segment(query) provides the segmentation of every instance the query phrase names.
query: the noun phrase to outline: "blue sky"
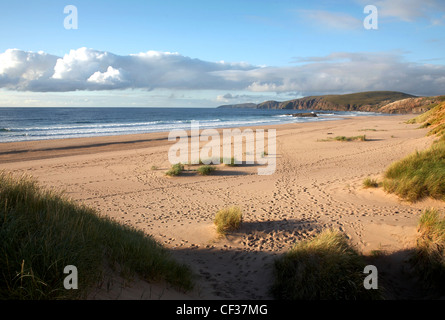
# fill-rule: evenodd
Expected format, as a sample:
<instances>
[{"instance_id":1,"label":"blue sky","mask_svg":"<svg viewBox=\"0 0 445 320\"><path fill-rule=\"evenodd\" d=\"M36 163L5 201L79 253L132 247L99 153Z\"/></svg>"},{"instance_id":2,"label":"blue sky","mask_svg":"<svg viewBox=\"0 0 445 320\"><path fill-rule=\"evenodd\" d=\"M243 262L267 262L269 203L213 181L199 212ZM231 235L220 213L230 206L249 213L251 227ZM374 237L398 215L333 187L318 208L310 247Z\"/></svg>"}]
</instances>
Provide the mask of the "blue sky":
<instances>
[{"instance_id":1,"label":"blue sky","mask_svg":"<svg viewBox=\"0 0 445 320\"><path fill-rule=\"evenodd\" d=\"M342 93L371 90L395 90L420 95L437 95L445 85L445 3L440 0L267 1L257 0L230 1L30 1L0 1L0 106L184 106L211 107L226 103L257 102L269 99L284 100L313 94ZM364 7L370 4L378 8L378 30L367 30L363 27ZM65 5L75 5L78 11L78 30L65 30L63 23L66 16L63 11Z\"/></svg>"}]
</instances>

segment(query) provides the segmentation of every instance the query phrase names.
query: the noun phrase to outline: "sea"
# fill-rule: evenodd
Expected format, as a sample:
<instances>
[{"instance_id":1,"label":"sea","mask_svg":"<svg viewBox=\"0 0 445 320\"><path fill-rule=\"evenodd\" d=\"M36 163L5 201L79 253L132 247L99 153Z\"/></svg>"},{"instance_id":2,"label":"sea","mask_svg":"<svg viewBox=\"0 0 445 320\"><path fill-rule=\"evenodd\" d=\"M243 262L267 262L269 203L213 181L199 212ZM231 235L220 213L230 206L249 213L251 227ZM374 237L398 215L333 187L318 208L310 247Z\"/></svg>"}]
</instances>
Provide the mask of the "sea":
<instances>
[{"instance_id":1,"label":"sea","mask_svg":"<svg viewBox=\"0 0 445 320\"><path fill-rule=\"evenodd\" d=\"M368 112L316 111L304 110L286 110L210 108L110 108L105 107L95 108L15 108L0 108L0 143L41 140L118 135L157 132L166 132L176 129L190 129L191 122L197 122L200 129L215 128L245 127L307 122L332 121L359 116L379 116L383 114ZM314 111L318 117L294 117L285 114L294 113L305 113Z\"/></svg>"}]
</instances>

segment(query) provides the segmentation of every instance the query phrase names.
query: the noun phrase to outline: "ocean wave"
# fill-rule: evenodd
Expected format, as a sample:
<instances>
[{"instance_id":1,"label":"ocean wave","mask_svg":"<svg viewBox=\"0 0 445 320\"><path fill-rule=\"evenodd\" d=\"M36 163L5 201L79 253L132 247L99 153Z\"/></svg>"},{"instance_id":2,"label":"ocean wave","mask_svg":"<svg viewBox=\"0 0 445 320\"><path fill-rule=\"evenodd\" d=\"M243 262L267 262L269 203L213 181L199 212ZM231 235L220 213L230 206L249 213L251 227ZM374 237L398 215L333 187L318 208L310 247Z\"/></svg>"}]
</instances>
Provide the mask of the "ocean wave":
<instances>
[{"instance_id":1,"label":"ocean wave","mask_svg":"<svg viewBox=\"0 0 445 320\"><path fill-rule=\"evenodd\" d=\"M315 112L320 117L300 118L283 114L259 112L255 113L243 112L238 114L233 109L229 112L213 114L189 113L177 113L165 115L161 114L153 114L149 117L143 117L137 118L137 114L129 113L127 118L125 112L121 118L114 115L107 119L102 117L98 118L92 116L90 121L85 115L80 119L73 118L49 120L51 116L40 122L32 121L22 121L23 117L17 117L14 123L8 122L3 123L4 128L0 128L0 142L61 139L70 138L120 135L159 132L168 132L174 129L191 130L191 123L199 123L199 129L253 127L291 123L297 123L336 120L362 115L376 115L372 113L346 112ZM26 122L30 126L24 126Z\"/></svg>"},{"instance_id":2,"label":"ocean wave","mask_svg":"<svg viewBox=\"0 0 445 320\"><path fill-rule=\"evenodd\" d=\"M155 124L163 122L161 121L151 121L153 122L130 123L115 123L99 124L79 126L77 125L53 126L31 127L24 127L12 128L11 131L39 131L54 130L87 129L106 128L119 127L123 127L142 126Z\"/></svg>"},{"instance_id":3,"label":"ocean wave","mask_svg":"<svg viewBox=\"0 0 445 320\"><path fill-rule=\"evenodd\" d=\"M287 118L293 116L290 114L282 114L280 115L275 115L272 117L283 118Z\"/></svg>"}]
</instances>

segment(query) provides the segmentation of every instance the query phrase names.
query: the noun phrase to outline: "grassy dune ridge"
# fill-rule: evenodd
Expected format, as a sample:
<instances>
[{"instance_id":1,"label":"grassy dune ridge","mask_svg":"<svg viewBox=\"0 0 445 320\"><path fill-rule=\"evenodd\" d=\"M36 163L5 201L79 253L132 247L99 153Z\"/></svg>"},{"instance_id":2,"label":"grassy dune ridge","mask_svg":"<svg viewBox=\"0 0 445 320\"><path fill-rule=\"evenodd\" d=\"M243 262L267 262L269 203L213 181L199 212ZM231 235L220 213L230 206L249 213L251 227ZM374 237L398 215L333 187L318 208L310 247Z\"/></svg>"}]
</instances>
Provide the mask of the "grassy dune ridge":
<instances>
[{"instance_id":1,"label":"grassy dune ridge","mask_svg":"<svg viewBox=\"0 0 445 320\"><path fill-rule=\"evenodd\" d=\"M422 123L422 126L432 128L428 133L438 136L438 138L429 149L419 152L417 151L403 159L394 163L388 168L384 174L383 186L386 192L394 193L407 200L412 201L420 200L425 197L430 197L441 200L445 200L445 101L443 101L425 113L409 121L409 123Z\"/></svg>"},{"instance_id":2,"label":"grassy dune ridge","mask_svg":"<svg viewBox=\"0 0 445 320\"><path fill-rule=\"evenodd\" d=\"M152 238L140 231L128 226L124 226L106 217L100 215L95 210L76 203L56 192L42 189L32 178L24 176L18 178L3 172L0 175L0 299L73 299L86 298L90 289L100 282L106 268L110 268L128 279L135 275L149 281L156 280L166 281L179 289L190 290L193 286L193 275L189 268L174 261L167 250ZM78 290L66 290L63 285L63 280L67 276L63 271L66 265L74 265L78 270Z\"/></svg>"},{"instance_id":3,"label":"grassy dune ridge","mask_svg":"<svg viewBox=\"0 0 445 320\"><path fill-rule=\"evenodd\" d=\"M428 135L434 135L438 137L433 143L431 147L423 151L414 153L390 165L384 174L383 185L385 191L396 194L402 198L413 202L428 197L445 201L445 98L443 95L439 102L428 111L406 122L413 124L421 124L421 128L430 128ZM444 284L445 280L445 217L435 209L432 208L424 211L420 219L418 228L419 234L416 247L411 261L416 271L416 275L420 278L426 289L439 295L445 294Z\"/></svg>"}]
</instances>

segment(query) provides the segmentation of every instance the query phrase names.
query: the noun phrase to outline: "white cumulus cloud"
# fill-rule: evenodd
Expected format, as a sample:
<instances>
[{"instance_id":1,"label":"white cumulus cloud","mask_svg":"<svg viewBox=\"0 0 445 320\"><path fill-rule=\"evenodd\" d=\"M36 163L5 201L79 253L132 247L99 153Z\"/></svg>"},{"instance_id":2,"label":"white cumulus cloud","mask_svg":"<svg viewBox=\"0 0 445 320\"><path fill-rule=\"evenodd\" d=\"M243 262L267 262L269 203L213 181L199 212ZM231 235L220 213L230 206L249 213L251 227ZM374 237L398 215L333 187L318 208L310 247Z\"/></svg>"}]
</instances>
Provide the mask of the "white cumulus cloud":
<instances>
[{"instance_id":1,"label":"white cumulus cloud","mask_svg":"<svg viewBox=\"0 0 445 320\"><path fill-rule=\"evenodd\" d=\"M89 82L100 84L108 85L112 85L123 81L122 76L119 70L114 68L111 66L109 66L106 72L102 72L98 71L94 73L86 80Z\"/></svg>"},{"instance_id":2,"label":"white cumulus cloud","mask_svg":"<svg viewBox=\"0 0 445 320\"><path fill-rule=\"evenodd\" d=\"M16 49L9 49L0 54L0 87L16 89L26 89L26 83L33 81L38 81L43 79L47 79L52 75L53 71L52 69L57 61L57 57L52 55L41 52L36 53L32 52L27 52Z\"/></svg>"},{"instance_id":3,"label":"white cumulus cloud","mask_svg":"<svg viewBox=\"0 0 445 320\"><path fill-rule=\"evenodd\" d=\"M415 63L404 61L403 52L383 52L379 53L359 52L334 52L325 56L295 58L295 65L262 67L242 62L211 62L187 57L177 53L151 51L123 56L108 52L85 48L79 48L59 57L42 52L28 52L15 49L10 49L0 54L0 88L18 91L47 92L58 92L102 90L118 90L133 89L152 90L157 89L195 91L204 90L216 90L224 92L273 92L277 93L296 92L302 95L329 93L343 93L374 90L394 90L419 95L433 95L444 94L445 80L445 66L438 64ZM226 95L218 98L228 100L234 97Z\"/></svg>"}]
</instances>

